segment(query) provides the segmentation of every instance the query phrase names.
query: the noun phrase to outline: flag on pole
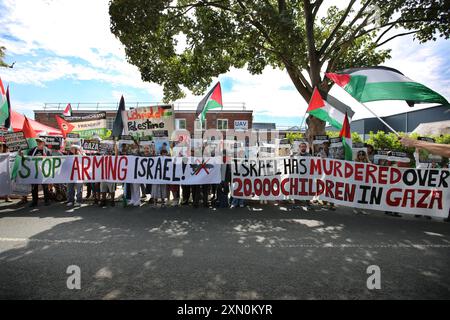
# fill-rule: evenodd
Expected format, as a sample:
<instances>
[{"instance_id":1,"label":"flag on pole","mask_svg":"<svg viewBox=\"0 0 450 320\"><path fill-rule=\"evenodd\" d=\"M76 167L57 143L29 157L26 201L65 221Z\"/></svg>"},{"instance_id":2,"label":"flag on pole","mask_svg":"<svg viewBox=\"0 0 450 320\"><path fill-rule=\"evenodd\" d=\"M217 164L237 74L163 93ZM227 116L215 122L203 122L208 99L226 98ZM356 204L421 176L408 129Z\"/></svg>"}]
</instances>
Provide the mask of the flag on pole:
<instances>
[{"instance_id":1,"label":"flag on pole","mask_svg":"<svg viewBox=\"0 0 450 320\"><path fill-rule=\"evenodd\" d=\"M392 68L384 67L380 67L353 68L344 70L337 73L328 73L325 75L361 103L367 102L385 100L406 100L411 107L416 103L433 103L448 104L447 100L438 93L421 84L410 79L397 70Z\"/></svg>"},{"instance_id":2,"label":"flag on pole","mask_svg":"<svg viewBox=\"0 0 450 320\"><path fill-rule=\"evenodd\" d=\"M352 118L354 114L353 110L349 107L335 98L328 94L322 92L316 87L313 92L313 94L308 107L307 112L311 115L328 123L337 129L341 129L344 122L345 116L347 113Z\"/></svg>"},{"instance_id":3,"label":"flag on pole","mask_svg":"<svg viewBox=\"0 0 450 320\"><path fill-rule=\"evenodd\" d=\"M122 111L125 111L125 101L123 96L122 96L120 101L119 106L114 123L113 124L112 137L114 138L118 138L122 135L124 127L123 122L122 115Z\"/></svg>"},{"instance_id":4,"label":"flag on pole","mask_svg":"<svg viewBox=\"0 0 450 320\"><path fill-rule=\"evenodd\" d=\"M71 132L76 127L64 119L56 115L55 116L56 120L64 138L66 138L67 134Z\"/></svg>"},{"instance_id":5,"label":"flag on pole","mask_svg":"<svg viewBox=\"0 0 450 320\"><path fill-rule=\"evenodd\" d=\"M70 102L66 107L63 113L63 116L68 117L72 116L72 108Z\"/></svg>"},{"instance_id":6,"label":"flag on pole","mask_svg":"<svg viewBox=\"0 0 450 320\"><path fill-rule=\"evenodd\" d=\"M344 122L339 136L343 139L342 140L344 148L345 160L350 161L351 161L353 157L352 152L352 142L351 131L349 122L347 114L345 114Z\"/></svg>"},{"instance_id":7,"label":"flag on pole","mask_svg":"<svg viewBox=\"0 0 450 320\"><path fill-rule=\"evenodd\" d=\"M37 144L36 139L38 136L36 132L31 125L27 117L25 115L25 120L23 125L22 130L24 137L27 140L29 149L25 150L25 155L27 154L30 149L37 147ZM22 162L22 158L21 154L18 154L15 158L15 159L11 173L11 179L14 180L16 179L18 172Z\"/></svg>"},{"instance_id":8,"label":"flag on pole","mask_svg":"<svg viewBox=\"0 0 450 320\"><path fill-rule=\"evenodd\" d=\"M223 108L222 98L221 85L219 81L208 93L200 102L198 105L196 113L196 118L200 117L202 121L206 119L206 114L209 110L217 108Z\"/></svg>"},{"instance_id":9,"label":"flag on pole","mask_svg":"<svg viewBox=\"0 0 450 320\"><path fill-rule=\"evenodd\" d=\"M2 95L2 100L0 108L0 126L3 125L4 127L9 129L11 126L11 107L9 90L9 86L8 85L6 93L4 98Z\"/></svg>"}]
</instances>

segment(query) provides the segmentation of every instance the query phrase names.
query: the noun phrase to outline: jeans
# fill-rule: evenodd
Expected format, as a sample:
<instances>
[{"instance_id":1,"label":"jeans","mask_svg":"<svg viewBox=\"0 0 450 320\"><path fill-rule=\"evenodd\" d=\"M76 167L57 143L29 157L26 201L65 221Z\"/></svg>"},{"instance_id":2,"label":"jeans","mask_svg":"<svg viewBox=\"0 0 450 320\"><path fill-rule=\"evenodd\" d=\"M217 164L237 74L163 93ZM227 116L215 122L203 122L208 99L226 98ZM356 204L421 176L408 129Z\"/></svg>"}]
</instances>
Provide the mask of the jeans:
<instances>
[{"instance_id":1,"label":"jeans","mask_svg":"<svg viewBox=\"0 0 450 320\"><path fill-rule=\"evenodd\" d=\"M69 203L73 203L75 198L75 190L76 192L76 201L77 203L81 203L82 202L82 198L83 184L79 183L80 184L70 183L68 185L68 201Z\"/></svg>"},{"instance_id":2,"label":"jeans","mask_svg":"<svg viewBox=\"0 0 450 320\"><path fill-rule=\"evenodd\" d=\"M245 205L244 199L241 199L233 198L232 202L232 206L236 207L241 205Z\"/></svg>"}]
</instances>

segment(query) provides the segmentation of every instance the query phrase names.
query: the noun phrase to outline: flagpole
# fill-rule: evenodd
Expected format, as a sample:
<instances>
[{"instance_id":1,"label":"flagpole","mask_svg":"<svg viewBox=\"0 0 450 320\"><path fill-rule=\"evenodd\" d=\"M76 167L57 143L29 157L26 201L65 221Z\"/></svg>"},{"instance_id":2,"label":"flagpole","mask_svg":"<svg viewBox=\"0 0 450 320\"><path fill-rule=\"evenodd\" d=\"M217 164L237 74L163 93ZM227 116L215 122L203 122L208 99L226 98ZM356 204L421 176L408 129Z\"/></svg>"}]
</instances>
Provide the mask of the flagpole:
<instances>
[{"instance_id":1,"label":"flagpole","mask_svg":"<svg viewBox=\"0 0 450 320\"><path fill-rule=\"evenodd\" d=\"M354 100L358 102L360 104L374 116L380 121L390 130L399 137L400 137L399 133L395 130L381 118L366 105L362 102L359 101L352 96L340 86L335 86L347 94Z\"/></svg>"},{"instance_id":2,"label":"flagpole","mask_svg":"<svg viewBox=\"0 0 450 320\"><path fill-rule=\"evenodd\" d=\"M380 121L389 129L399 137L400 137L399 133L395 130L381 118L376 114L368 107L363 103L361 101L360 104L364 107L373 115Z\"/></svg>"}]
</instances>

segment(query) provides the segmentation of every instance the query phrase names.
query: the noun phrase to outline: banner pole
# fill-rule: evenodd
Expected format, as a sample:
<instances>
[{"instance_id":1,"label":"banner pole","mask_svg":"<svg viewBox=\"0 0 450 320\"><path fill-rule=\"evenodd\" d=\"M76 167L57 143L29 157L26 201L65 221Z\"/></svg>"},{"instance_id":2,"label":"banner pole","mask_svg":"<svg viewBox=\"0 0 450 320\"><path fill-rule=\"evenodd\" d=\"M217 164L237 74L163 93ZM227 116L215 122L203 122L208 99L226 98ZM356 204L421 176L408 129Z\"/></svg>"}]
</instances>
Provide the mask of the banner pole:
<instances>
[{"instance_id":1,"label":"banner pole","mask_svg":"<svg viewBox=\"0 0 450 320\"><path fill-rule=\"evenodd\" d=\"M373 115L380 121L389 129L395 134L399 137L400 137L399 133L395 130L388 124L376 114L368 107L363 103L361 101L360 104L364 107Z\"/></svg>"}]
</instances>

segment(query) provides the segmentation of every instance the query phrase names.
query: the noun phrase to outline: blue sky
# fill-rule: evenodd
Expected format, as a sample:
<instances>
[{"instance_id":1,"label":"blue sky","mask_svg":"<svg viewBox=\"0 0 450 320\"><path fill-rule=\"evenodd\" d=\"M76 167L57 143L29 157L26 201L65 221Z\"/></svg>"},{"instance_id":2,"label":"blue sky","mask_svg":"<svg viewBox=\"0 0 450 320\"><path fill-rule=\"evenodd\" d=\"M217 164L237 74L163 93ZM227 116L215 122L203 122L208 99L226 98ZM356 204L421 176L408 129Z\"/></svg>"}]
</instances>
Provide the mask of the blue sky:
<instances>
[{"instance_id":1,"label":"blue sky","mask_svg":"<svg viewBox=\"0 0 450 320\"><path fill-rule=\"evenodd\" d=\"M137 68L127 63L122 46L109 30L108 0L0 0L0 22L3 28L0 32L0 45L7 47L7 62L16 62L14 69L0 69L0 76L6 84L10 84L13 109L29 115L33 115L32 110L41 109L46 102L76 103L81 102L117 102L123 93L128 102L141 101L162 101L162 89L159 85L142 82ZM254 109L255 122L274 122L284 126L299 125L307 106L293 86L288 76L284 71L267 68L261 75L253 76L246 71L233 69L218 78L222 84L224 102L244 102L249 109ZM393 50L391 59L384 64L398 69L409 77L426 85L450 99L450 42L441 40L421 45L416 42L410 36L393 40L389 45ZM409 108L402 102L373 103L373 107L381 116L405 111ZM351 106L356 112L355 118L368 118L369 114L338 88L334 88L331 93ZM201 99L189 93L183 102L196 103Z\"/></svg>"}]
</instances>

